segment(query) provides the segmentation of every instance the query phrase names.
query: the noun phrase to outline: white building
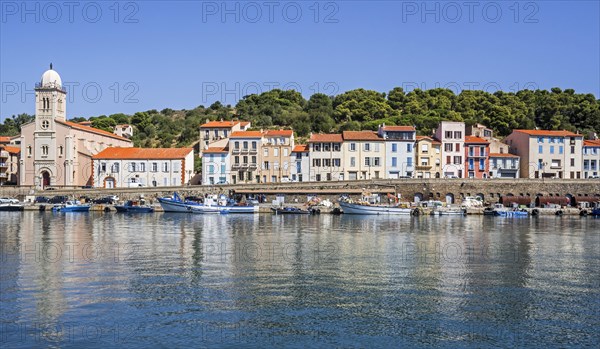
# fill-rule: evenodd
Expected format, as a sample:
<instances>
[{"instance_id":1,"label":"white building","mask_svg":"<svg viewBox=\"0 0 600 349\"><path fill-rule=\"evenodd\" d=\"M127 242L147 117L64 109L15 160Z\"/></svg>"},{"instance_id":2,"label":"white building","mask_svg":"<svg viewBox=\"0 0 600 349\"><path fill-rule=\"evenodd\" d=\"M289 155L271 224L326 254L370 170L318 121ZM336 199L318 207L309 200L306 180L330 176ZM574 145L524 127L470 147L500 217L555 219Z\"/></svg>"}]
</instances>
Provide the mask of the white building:
<instances>
[{"instance_id":1,"label":"white building","mask_svg":"<svg viewBox=\"0 0 600 349\"><path fill-rule=\"evenodd\" d=\"M123 124L119 125L116 125L114 129L113 133L119 136L127 138L131 138L133 135L133 126L128 124Z\"/></svg>"},{"instance_id":2,"label":"white building","mask_svg":"<svg viewBox=\"0 0 600 349\"><path fill-rule=\"evenodd\" d=\"M343 146L344 159L346 173L349 180L366 180L384 178L386 170L385 162L386 158L385 145L384 139L378 135L376 131L343 131L342 136L344 141Z\"/></svg>"},{"instance_id":3,"label":"white building","mask_svg":"<svg viewBox=\"0 0 600 349\"><path fill-rule=\"evenodd\" d=\"M188 183L194 173L194 165L193 148L130 148L110 147L93 156L93 186L97 188L119 188L145 186L180 186Z\"/></svg>"},{"instance_id":4,"label":"white building","mask_svg":"<svg viewBox=\"0 0 600 349\"><path fill-rule=\"evenodd\" d=\"M221 121L211 121L207 119L205 123L200 126L199 139L200 137L200 153L209 148L210 147L226 147L228 142L227 140L234 131L246 131L251 127L251 123L237 120L227 121L219 120Z\"/></svg>"},{"instance_id":5,"label":"white building","mask_svg":"<svg viewBox=\"0 0 600 349\"><path fill-rule=\"evenodd\" d=\"M584 178L582 172L583 158L582 154L583 146L583 135L563 130L514 130L511 134L505 138L506 143L510 146L510 152L520 156L520 178L554 178L577 179Z\"/></svg>"},{"instance_id":6,"label":"white building","mask_svg":"<svg viewBox=\"0 0 600 349\"><path fill-rule=\"evenodd\" d=\"M599 178L600 172L600 140L597 139L593 140L585 140L583 148L583 168L584 178Z\"/></svg>"},{"instance_id":7,"label":"white building","mask_svg":"<svg viewBox=\"0 0 600 349\"><path fill-rule=\"evenodd\" d=\"M310 172L310 166L309 149L308 145L296 145L292 152L291 163L291 181L298 182L309 181L310 177L309 170Z\"/></svg>"},{"instance_id":8,"label":"white building","mask_svg":"<svg viewBox=\"0 0 600 349\"><path fill-rule=\"evenodd\" d=\"M507 153L489 153L489 178L519 178L520 161L520 157L516 155Z\"/></svg>"},{"instance_id":9,"label":"white building","mask_svg":"<svg viewBox=\"0 0 600 349\"><path fill-rule=\"evenodd\" d=\"M208 147L202 154L202 185L227 184L229 183L230 169L231 169L230 158L231 158L228 147Z\"/></svg>"},{"instance_id":10,"label":"white building","mask_svg":"<svg viewBox=\"0 0 600 349\"><path fill-rule=\"evenodd\" d=\"M442 121L435 132L435 138L442 142L442 171L444 177L451 177L464 178L464 156L465 126L464 122L460 122Z\"/></svg>"},{"instance_id":11,"label":"white building","mask_svg":"<svg viewBox=\"0 0 600 349\"><path fill-rule=\"evenodd\" d=\"M308 142L310 162L309 173L309 181L321 181L344 180L344 166L342 146L343 139L341 134L312 134Z\"/></svg>"},{"instance_id":12,"label":"white building","mask_svg":"<svg viewBox=\"0 0 600 349\"><path fill-rule=\"evenodd\" d=\"M379 127L378 135L385 140L385 166L386 170L385 178L395 179L396 178L413 177L415 169L415 153L416 131L414 127L410 126L387 126L383 125Z\"/></svg>"}]
</instances>

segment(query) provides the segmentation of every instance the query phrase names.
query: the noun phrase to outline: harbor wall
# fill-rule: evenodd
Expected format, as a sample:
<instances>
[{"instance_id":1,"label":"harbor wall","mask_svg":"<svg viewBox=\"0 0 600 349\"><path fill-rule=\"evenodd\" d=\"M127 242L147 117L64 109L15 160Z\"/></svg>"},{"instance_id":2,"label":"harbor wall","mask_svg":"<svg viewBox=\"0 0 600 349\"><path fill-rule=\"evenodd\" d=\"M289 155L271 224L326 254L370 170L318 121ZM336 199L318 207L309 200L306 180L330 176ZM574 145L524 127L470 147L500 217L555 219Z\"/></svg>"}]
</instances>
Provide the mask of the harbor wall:
<instances>
[{"instance_id":1,"label":"harbor wall","mask_svg":"<svg viewBox=\"0 0 600 349\"><path fill-rule=\"evenodd\" d=\"M464 197L480 195L486 202L495 203L502 196L507 195L536 197L536 195L553 196L596 196L600 201L600 180L596 179L577 180L553 179L491 179L483 180L461 179L383 179L377 180L326 182L279 183L200 186L154 187L103 189L59 188L55 190L40 191L29 188L9 187L0 187L0 196L17 197L22 200L27 196L46 196L65 195L77 197L85 196L95 198L110 195L117 195L123 199L137 198L141 195L149 199L170 195L175 191L185 196L211 194L228 194L234 192L239 194L258 195L265 195L269 202L279 195L284 195L286 202L304 202L307 196L314 195L332 200L336 199L343 193L357 198L363 192L400 195L402 201L414 201L415 196L423 200L431 199L445 201L447 197L451 197L455 203L460 203Z\"/></svg>"}]
</instances>

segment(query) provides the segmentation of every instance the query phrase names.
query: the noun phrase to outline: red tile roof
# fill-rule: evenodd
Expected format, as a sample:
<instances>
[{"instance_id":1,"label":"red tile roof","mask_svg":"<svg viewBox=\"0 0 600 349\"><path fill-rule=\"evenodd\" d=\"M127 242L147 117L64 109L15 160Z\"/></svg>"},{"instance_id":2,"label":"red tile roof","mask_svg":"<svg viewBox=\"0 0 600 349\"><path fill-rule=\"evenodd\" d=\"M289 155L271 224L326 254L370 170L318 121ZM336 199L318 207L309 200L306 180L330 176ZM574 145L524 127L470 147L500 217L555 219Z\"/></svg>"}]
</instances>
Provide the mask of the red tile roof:
<instances>
[{"instance_id":1,"label":"red tile roof","mask_svg":"<svg viewBox=\"0 0 600 349\"><path fill-rule=\"evenodd\" d=\"M584 140L584 146L593 147L600 147L600 139L596 140Z\"/></svg>"},{"instance_id":2,"label":"red tile roof","mask_svg":"<svg viewBox=\"0 0 600 349\"><path fill-rule=\"evenodd\" d=\"M114 147L110 147L91 157L94 159L183 159L191 152L193 152L193 148L134 148Z\"/></svg>"},{"instance_id":3,"label":"red tile roof","mask_svg":"<svg viewBox=\"0 0 600 349\"><path fill-rule=\"evenodd\" d=\"M262 138L263 136L263 132L261 131L235 131L231 134L230 138Z\"/></svg>"},{"instance_id":4,"label":"red tile roof","mask_svg":"<svg viewBox=\"0 0 600 349\"><path fill-rule=\"evenodd\" d=\"M490 143L486 140L482 138L474 136L465 136L465 143L485 144L489 144Z\"/></svg>"},{"instance_id":5,"label":"red tile roof","mask_svg":"<svg viewBox=\"0 0 600 349\"><path fill-rule=\"evenodd\" d=\"M202 128L231 128L240 122L238 121L211 121L199 126Z\"/></svg>"},{"instance_id":6,"label":"red tile roof","mask_svg":"<svg viewBox=\"0 0 600 349\"><path fill-rule=\"evenodd\" d=\"M296 145L293 150L292 152L308 152L309 150L309 149L308 145Z\"/></svg>"},{"instance_id":7,"label":"red tile roof","mask_svg":"<svg viewBox=\"0 0 600 349\"><path fill-rule=\"evenodd\" d=\"M385 126L381 128L385 131L399 131L410 132L410 131L414 132L415 130L416 129L412 126Z\"/></svg>"},{"instance_id":8,"label":"red tile roof","mask_svg":"<svg viewBox=\"0 0 600 349\"><path fill-rule=\"evenodd\" d=\"M110 132L95 128L68 121L56 120L54 121L58 123L65 125L72 128L88 132L94 133L108 137L109 137L129 142L132 142L129 139L122 137Z\"/></svg>"},{"instance_id":9,"label":"red tile roof","mask_svg":"<svg viewBox=\"0 0 600 349\"><path fill-rule=\"evenodd\" d=\"M343 131L343 139L346 140L353 140L360 141L364 140L383 141L383 138L378 136L377 132L373 131Z\"/></svg>"},{"instance_id":10,"label":"red tile roof","mask_svg":"<svg viewBox=\"0 0 600 349\"><path fill-rule=\"evenodd\" d=\"M203 149L203 153L228 153L229 150L228 147L209 147L208 149L204 150Z\"/></svg>"},{"instance_id":11,"label":"red tile roof","mask_svg":"<svg viewBox=\"0 0 600 349\"><path fill-rule=\"evenodd\" d=\"M9 146L8 145L3 147L5 151L10 152L8 153L16 154L20 153L21 149L19 148L21 147Z\"/></svg>"},{"instance_id":12,"label":"red tile roof","mask_svg":"<svg viewBox=\"0 0 600 349\"><path fill-rule=\"evenodd\" d=\"M560 136L558 137L572 136L583 137L583 135L577 134L570 131L562 130L531 130L517 129L512 131L527 134L531 136Z\"/></svg>"},{"instance_id":13,"label":"red tile roof","mask_svg":"<svg viewBox=\"0 0 600 349\"><path fill-rule=\"evenodd\" d=\"M489 157L519 157L519 156L507 153L489 153Z\"/></svg>"},{"instance_id":14,"label":"red tile roof","mask_svg":"<svg viewBox=\"0 0 600 349\"><path fill-rule=\"evenodd\" d=\"M309 140L309 143L342 143L343 141L342 134L312 134Z\"/></svg>"},{"instance_id":15,"label":"red tile roof","mask_svg":"<svg viewBox=\"0 0 600 349\"><path fill-rule=\"evenodd\" d=\"M11 139L11 137L0 136L0 143L9 143Z\"/></svg>"},{"instance_id":16,"label":"red tile roof","mask_svg":"<svg viewBox=\"0 0 600 349\"><path fill-rule=\"evenodd\" d=\"M418 141L423 140L427 140L431 142L433 144L441 144L441 142L436 139L432 137L424 136L416 136L416 140Z\"/></svg>"},{"instance_id":17,"label":"red tile roof","mask_svg":"<svg viewBox=\"0 0 600 349\"><path fill-rule=\"evenodd\" d=\"M267 130L265 134L267 136L272 136L287 137L291 137L293 134L293 130Z\"/></svg>"}]
</instances>

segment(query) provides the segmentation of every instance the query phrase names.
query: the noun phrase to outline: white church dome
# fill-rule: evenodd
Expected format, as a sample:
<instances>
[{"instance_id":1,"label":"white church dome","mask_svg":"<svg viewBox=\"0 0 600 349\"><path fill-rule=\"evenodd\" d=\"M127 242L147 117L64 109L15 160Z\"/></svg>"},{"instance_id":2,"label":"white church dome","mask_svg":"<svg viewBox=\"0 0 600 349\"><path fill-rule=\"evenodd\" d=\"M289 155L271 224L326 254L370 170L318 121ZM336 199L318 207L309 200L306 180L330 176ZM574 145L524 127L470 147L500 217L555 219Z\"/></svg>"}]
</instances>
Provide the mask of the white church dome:
<instances>
[{"instance_id":1,"label":"white church dome","mask_svg":"<svg viewBox=\"0 0 600 349\"><path fill-rule=\"evenodd\" d=\"M51 63L50 68L50 69L45 72L42 76L41 81L41 86L44 87L58 87L58 88L62 87L62 81L59 74L55 71L52 69L52 65Z\"/></svg>"}]
</instances>

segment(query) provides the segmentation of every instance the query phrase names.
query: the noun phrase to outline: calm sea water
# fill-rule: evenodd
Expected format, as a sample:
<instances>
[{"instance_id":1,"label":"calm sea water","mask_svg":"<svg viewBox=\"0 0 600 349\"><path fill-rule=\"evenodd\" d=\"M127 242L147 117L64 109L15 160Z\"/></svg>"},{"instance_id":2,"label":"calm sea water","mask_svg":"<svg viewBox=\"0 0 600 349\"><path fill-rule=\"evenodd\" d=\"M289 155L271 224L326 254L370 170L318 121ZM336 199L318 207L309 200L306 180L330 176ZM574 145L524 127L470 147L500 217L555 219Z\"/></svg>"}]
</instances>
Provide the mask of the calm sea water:
<instances>
[{"instance_id":1,"label":"calm sea water","mask_svg":"<svg viewBox=\"0 0 600 349\"><path fill-rule=\"evenodd\" d=\"M221 215L152 214L154 215L26 213L0 213L1 262L0 267L0 345L4 348L57 347L66 348L147 347L412 347L479 348L498 347L597 347L600 342L600 219L573 217L542 217L534 219L505 219L489 217L404 217Z\"/></svg>"}]
</instances>

